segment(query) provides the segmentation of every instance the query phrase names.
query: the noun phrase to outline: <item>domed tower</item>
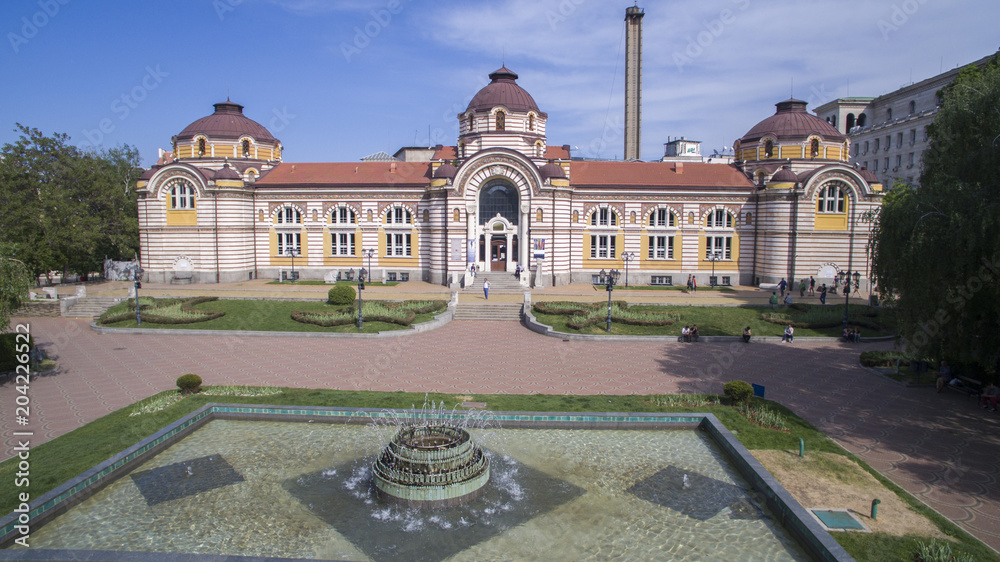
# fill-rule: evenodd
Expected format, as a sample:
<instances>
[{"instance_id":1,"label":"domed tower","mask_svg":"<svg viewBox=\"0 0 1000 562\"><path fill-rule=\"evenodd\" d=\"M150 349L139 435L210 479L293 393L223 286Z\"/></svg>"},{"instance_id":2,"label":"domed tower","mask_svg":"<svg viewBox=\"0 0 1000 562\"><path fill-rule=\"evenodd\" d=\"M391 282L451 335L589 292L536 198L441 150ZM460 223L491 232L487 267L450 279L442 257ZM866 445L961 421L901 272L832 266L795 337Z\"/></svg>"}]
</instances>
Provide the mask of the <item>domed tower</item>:
<instances>
[{"instance_id":1,"label":"domed tower","mask_svg":"<svg viewBox=\"0 0 1000 562\"><path fill-rule=\"evenodd\" d=\"M504 66L488 75L492 81L475 95L464 112L458 114L459 123L458 158L466 158L484 149L493 148L506 148L515 150L533 159L544 159L546 144L545 129L547 114L540 111L532 96L515 82L519 76Z\"/></svg>"},{"instance_id":2,"label":"domed tower","mask_svg":"<svg viewBox=\"0 0 1000 562\"><path fill-rule=\"evenodd\" d=\"M860 271L865 278L869 277L870 267L865 252L871 233L871 213L881 204L882 188L868 171L853 168L849 163L850 140L829 123L807 112L805 101L789 99L776 104L775 114L759 122L734 144L737 163L758 187L752 199L754 239L752 272L755 284L773 285L783 279L794 285L811 277L818 283L833 284L833 279ZM867 289L867 283L858 277L862 289Z\"/></svg>"},{"instance_id":3,"label":"domed tower","mask_svg":"<svg viewBox=\"0 0 1000 562\"><path fill-rule=\"evenodd\" d=\"M792 172L799 174L824 164L849 162L849 139L829 123L806 111L807 102L794 99L789 99L776 104L777 110L775 114L759 122L733 145L736 158L750 177L759 185L784 166L788 166Z\"/></svg>"},{"instance_id":4,"label":"domed tower","mask_svg":"<svg viewBox=\"0 0 1000 562\"><path fill-rule=\"evenodd\" d=\"M220 169L226 159L249 181L254 181L262 172L281 162L282 145L263 125L243 115L244 106L228 100L214 104L215 112L193 122L172 138L174 158L198 167Z\"/></svg>"}]
</instances>

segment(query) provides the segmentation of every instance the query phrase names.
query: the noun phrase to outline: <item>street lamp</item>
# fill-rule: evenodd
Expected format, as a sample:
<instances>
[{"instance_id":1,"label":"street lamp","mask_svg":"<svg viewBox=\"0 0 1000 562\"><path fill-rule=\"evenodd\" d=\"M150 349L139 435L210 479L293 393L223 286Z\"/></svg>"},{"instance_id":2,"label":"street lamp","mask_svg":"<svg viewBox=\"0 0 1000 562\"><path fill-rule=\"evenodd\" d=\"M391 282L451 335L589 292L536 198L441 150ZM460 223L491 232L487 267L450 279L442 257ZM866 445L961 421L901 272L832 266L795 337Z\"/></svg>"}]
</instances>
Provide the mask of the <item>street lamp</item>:
<instances>
[{"instance_id":1,"label":"street lamp","mask_svg":"<svg viewBox=\"0 0 1000 562\"><path fill-rule=\"evenodd\" d=\"M616 269L613 269L606 274L603 268L600 273L601 278L605 280L606 284L606 289L608 293L608 306L606 330L607 332L611 332L611 299L614 285L616 284L620 276L620 272Z\"/></svg>"},{"instance_id":2,"label":"street lamp","mask_svg":"<svg viewBox=\"0 0 1000 562\"><path fill-rule=\"evenodd\" d=\"M368 269L361 268L359 273L358 284L358 326L359 330L363 328L363 314L362 310L363 306L363 301L362 292L365 288L364 283L367 277L370 281L370 260L374 253L374 249L370 249L366 250L362 250L362 257L368 257Z\"/></svg>"},{"instance_id":3,"label":"street lamp","mask_svg":"<svg viewBox=\"0 0 1000 562\"><path fill-rule=\"evenodd\" d=\"M717 250L712 251L708 257L709 260L712 264L712 275L710 279L710 284L713 288L716 286L715 263L721 259L721 252Z\"/></svg>"},{"instance_id":4,"label":"street lamp","mask_svg":"<svg viewBox=\"0 0 1000 562\"><path fill-rule=\"evenodd\" d=\"M628 271L629 263L635 259L636 257L634 252L623 252L621 256L625 266L625 287L628 288Z\"/></svg>"},{"instance_id":5,"label":"street lamp","mask_svg":"<svg viewBox=\"0 0 1000 562\"><path fill-rule=\"evenodd\" d=\"M845 303L843 322L844 331L847 330L849 323L849 309L850 287L852 276L851 272L849 270L845 273L839 272L843 282L846 283L844 287Z\"/></svg>"},{"instance_id":6,"label":"street lamp","mask_svg":"<svg viewBox=\"0 0 1000 562\"><path fill-rule=\"evenodd\" d=\"M290 256L291 260L291 268L290 281L294 284L295 278L294 259L296 252L293 247L290 246L286 248L286 255Z\"/></svg>"},{"instance_id":7,"label":"street lamp","mask_svg":"<svg viewBox=\"0 0 1000 562\"><path fill-rule=\"evenodd\" d=\"M141 287L141 281L143 270L140 266L134 273L135 302L136 306L136 315L137 325L141 327L141 319L139 295L138 291Z\"/></svg>"},{"instance_id":8,"label":"street lamp","mask_svg":"<svg viewBox=\"0 0 1000 562\"><path fill-rule=\"evenodd\" d=\"M375 253L375 249L366 249L368 250L363 249L361 253L363 258L367 258L368 262L368 266L367 277L368 281L371 282L371 259Z\"/></svg>"}]
</instances>

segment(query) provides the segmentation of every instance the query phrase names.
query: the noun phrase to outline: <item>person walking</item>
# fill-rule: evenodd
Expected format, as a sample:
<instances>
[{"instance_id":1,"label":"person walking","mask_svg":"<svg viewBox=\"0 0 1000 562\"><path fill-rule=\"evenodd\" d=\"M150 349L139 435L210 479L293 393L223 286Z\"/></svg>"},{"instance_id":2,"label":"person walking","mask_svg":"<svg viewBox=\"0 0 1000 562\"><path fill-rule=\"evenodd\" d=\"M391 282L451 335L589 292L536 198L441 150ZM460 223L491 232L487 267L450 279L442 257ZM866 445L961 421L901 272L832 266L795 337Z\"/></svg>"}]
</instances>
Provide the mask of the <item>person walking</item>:
<instances>
[{"instance_id":1,"label":"person walking","mask_svg":"<svg viewBox=\"0 0 1000 562\"><path fill-rule=\"evenodd\" d=\"M800 294L800 298L801 298L805 297L805 293L807 285L805 279L803 279L800 283L799 288Z\"/></svg>"},{"instance_id":2,"label":"person walking","mask_svg":"<svg viewBox=\"0 0 1000 562\"><path fill-rule=\"evenodd\" d=\"M819 293L819 297L820 299L821 305L825 305L826 301L827 293L827 288L825 283L821 285Z\"/></svg>"},{"instance_id":3,"label":"person walking","mask_svg":"<svg viewBox=\"0 0 1000 562\"><path fill-rule=\"evenodd\" d=\"M815 290L816 282L813 276L810 276L809 285L809 296L815 296Z\"/></svg>"},{"instance_id":4,"label":"person walking","mask_svg":"<svg viewBox=\"0 0 1000 562\"><path fill-rule=\"evenodd\" d=\"M483 283L483 288L484 292L485 300L488 300L489 296L490 281L487 278Z\"/></svg>"},{"instance_id":5,"label":"person walking","mask_svg":"<svg viewBox=\"0 0 1000 562\"><path fill-rule=\"evenodd\" d=\"M785 279L783 277L778 284L778 288L780 289L782 299L785 295L785 291L788 285Z\"/></svg>"}]
</instances>

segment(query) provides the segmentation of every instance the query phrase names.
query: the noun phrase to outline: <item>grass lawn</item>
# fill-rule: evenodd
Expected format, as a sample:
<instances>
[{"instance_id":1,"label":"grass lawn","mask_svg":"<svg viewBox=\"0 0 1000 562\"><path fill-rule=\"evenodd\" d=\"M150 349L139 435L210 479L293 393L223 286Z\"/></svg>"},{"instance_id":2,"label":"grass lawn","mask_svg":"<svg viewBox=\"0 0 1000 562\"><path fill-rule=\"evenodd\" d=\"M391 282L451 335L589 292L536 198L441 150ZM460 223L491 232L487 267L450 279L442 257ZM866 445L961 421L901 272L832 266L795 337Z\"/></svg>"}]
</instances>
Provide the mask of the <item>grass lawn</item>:
<instances>
[{"instance_id":1,"label":"grass lawn","mask_svg":"<svg viewBox=\"0 0 1000 562\"><path fill-rule=\"evenodd\" d=\"M357 281L338 281L334 283L330 283L320 280L300 280L295 282L289 281L271 281L266 284L271 285L286 285L290 286L299 285L326 285L332 287L335 285L350 285L356 287L357 285ZM400 282L370 282L366 281L365 286L381 286L390 287L398 285Z\"/></svg>"},{"instance_id":2,"label":"grass lawn","mask_svg":"<svg viewBox=\"0 0 1000 562\"><path fill-rule=\"evenodd\" d=\"M750 326L754 336L782 336L785 325L764 321L762 313L775 313L786 314L793 320L807 314L827 316L838 324L828 328L795 328L795 336L809 336L840 337L842 329L841 321L843 313L843 306L798 305L798 308L786 307L754 306L725 307L721 306L683 306L635 305L630 310L649 311L679 315L680 320L672 325L659 327L623 324L612 322L611 334L632 335L656 335L679 336L684 325L697 324L701 336L740 336L744 327ZM604 322L578 331L566 325L570 316L533 312L540 323L551 326L558 331L568 333L595 334L606 334ZM850 305L849 312L851 316L868 313L870 309L863 305ZM891 335L891 332L882 332L861 328L862 337Z\"/></svg>"},{"instance_id":3,"label":"grass lawn","mask_svg":"<svg viewBox=\"0 0 1000 562\"><path fill-rule=\"evenodd\" d=\"M622 286L617 286L615 290L641 290L664 291L677 291L688 292L686 287L661 285L629 285L628 287ZM706 286L706 287L699 287L699 291L717 292L724 293L736 293L735 289L725 286L717 286L714 288ZM595 285L595 290L606 290L605 286L601 285Z\"/></svg>"},{"instance_id":4,"label":"grass lawn","mask_svg":"<svg viewBox=\"0 0 1000 562\"><path fill-rule=\"evenodd\" d=\"M299 310L332 312L345 307L330 305L320 301L292 301L220 299L195 305L194 309L210 311L224 311L226 315L209 321L184 324L156 324L143 320L142 328L175 329L272 331L308 332L359 333L356 325L325 327L298 322L291 318L292 311ZM364 321L363 333L373 333L381 331L408 329L408 327L392 323ZM429 321L446 308L442 307L438 312L416 315L413 324ZM134 318L106 325L112 327L134 328L138 327ZM113 312L125 309L127 303L121 303L109 310ZM356 305L352 309L356 313Z\"/></svg>"},{"instance_id":5,"label":"grass lawn","mask_svg":"<svg viewBox=\"0 0 1000 562\"><path fill-rule=\"evenodd\" d=\"M716 415L748 449L797 450L799 437L805 441L807 451L822 451L847 456L874 474L872 469L846 452L807 422L779 404L767 403L768 407L782 414L790 431L786 433L762 428L751 423L729 406L719 405L690 408L657 406L651 396L482 395L459 396L440 394L396 393L302 389L284 389L280 394L258 397L213 396L194 395L177 402L158 412L130 417L130 405L31 450L32 467L31 478L32 497L37 497L148 436L186 414L209 402L340 407L407 408L422 405L425 400L453 404L466 400L485 402L491 411L644 412L710 412ZM833 533L834 537L858 560L913 561L917 538L902 538L879 534ZM886 486L899 495L914 509L931 520L942 532L956 540L952 551L968 553L976 560L999 560L993 552L956 526L914 499L890 482L876 475ZM0 464L0 481L12 482L17 468L15 457ZM0 496L0 513L7 514L17 506L12 494Z\"/></svg>"}]
</instances>

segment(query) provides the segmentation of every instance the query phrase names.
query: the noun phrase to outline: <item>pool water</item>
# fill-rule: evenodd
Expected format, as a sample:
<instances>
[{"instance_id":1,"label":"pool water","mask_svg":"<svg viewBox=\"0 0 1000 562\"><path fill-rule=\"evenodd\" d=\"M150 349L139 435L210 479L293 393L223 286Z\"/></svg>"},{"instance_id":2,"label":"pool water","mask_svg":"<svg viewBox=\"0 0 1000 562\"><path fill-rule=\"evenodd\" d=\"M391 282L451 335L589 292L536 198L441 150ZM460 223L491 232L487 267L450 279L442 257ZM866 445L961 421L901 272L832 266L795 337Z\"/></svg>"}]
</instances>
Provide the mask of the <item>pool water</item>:
<instances>
[{"instance_id":1,"label":"pool water","mask_svg":"<svg viewBox=\"0 0 1000 562\"><path fill-rule=\"evenodd\" d=\"M354 560L809 560L808 555L773 517L707 434L697 430L593 430L515 429L470 431L491 457L491 481L485 494L465 505L443 509L413 509L382 502L370 482L371 464L388 435L367 426L309 423L214 420L32 533L32 548L135 551Z\"/></svg>"}]
</instances>

